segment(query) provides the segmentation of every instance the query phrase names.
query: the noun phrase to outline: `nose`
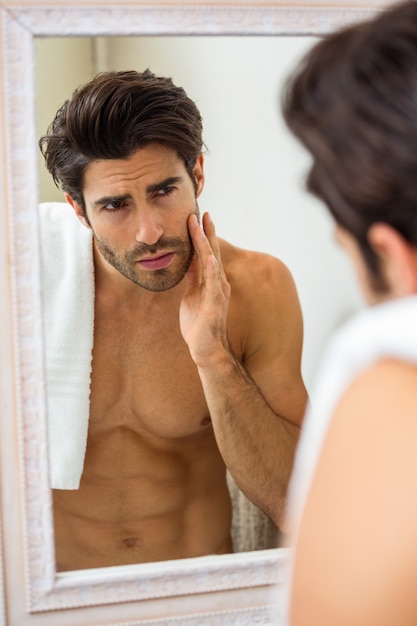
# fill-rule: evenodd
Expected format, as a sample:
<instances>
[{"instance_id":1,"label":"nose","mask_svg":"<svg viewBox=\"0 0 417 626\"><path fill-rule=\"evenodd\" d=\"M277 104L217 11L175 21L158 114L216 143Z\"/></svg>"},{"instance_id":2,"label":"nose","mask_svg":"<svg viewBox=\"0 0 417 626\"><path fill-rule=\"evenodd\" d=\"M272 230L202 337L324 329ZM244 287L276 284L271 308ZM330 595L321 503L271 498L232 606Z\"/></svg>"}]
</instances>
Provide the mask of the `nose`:
<instances>
[{"instance_id":1,"label":"nose","mask_svg":"<svg viewBox=\"0 0 417 626\"><path fill-rule=\"evenodd\" d=\"M142 208L136 211L135 220L135 238L138 243L144 243L148 245L155 244L160 238L163 233L163 228L157 213L148 208Z\"/></svg>"}]
</instances>

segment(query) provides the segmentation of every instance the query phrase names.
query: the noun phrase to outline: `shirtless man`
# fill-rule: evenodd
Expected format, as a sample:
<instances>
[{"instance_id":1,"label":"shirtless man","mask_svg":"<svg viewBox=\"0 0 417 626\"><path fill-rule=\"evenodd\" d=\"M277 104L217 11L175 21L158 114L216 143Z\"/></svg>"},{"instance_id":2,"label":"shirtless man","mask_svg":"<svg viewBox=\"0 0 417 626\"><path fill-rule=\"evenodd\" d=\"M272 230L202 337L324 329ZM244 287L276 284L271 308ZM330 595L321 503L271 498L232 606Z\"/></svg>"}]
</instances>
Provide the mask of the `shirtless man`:
<instances>
[{"instance_id":1,"label":"shirtless man","mask_svg":"<svg viewBox=\"0 0 417 626\"><path fill-rule=\"evenodd\" d=\"M279 525L306 395L300 372L302 321L296 290L289 272L281 262L267 255L241 250L216 237L213 223L207 213L200 222L197 200L204 186L201 117L194 103L170 80L145 72L103 73L76 92L60 110L40 143L49 171L62 188L83 229L92 231L95 286L94 338L87 448L78 490L53 489L57 569L64 570L117 565L231 552L231 502L226 480L226 466L243 492Z\"/></svg>"}]
</instances>

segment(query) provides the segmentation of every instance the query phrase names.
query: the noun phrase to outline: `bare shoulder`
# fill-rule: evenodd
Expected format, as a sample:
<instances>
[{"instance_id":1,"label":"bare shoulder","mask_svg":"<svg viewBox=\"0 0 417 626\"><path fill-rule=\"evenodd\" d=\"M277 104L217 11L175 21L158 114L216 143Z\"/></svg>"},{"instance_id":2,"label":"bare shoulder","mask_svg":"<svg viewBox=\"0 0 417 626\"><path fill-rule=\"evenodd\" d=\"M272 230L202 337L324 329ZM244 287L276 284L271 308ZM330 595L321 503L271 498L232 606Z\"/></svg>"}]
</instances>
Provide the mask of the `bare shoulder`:
<instances>
[{"instance_id":1,"label":"bare shoulder","mask_svg":"<svg viewBox=\"0 0 417 626\"><path fill-rule=\"evenodd\" d=\"M246 370L257 383L269 404L278 415L282 415L295 424L299 425L305 410L306 392L301 373L301 359L303 339L303 322L301 308L295 283L290 271L282 261L268 254L241 249L220 240L221 251L224 270L231 287L228 328L229 339L235 353L245 365Z\"/></svg>"},{"instance_id":2,"label":"bare shoulder","mask_svg":"<svg viewBox=\"0 0 417 626\"><path fill-rule=\"evenodd\" d=\"M386 415L390 416L390 410L395 407L396 415L400 414L403 409L408 416L410 407L415 417L415 424L417 429L417 363L407 361L396 358L384 358L379 360L366 370L357 376L341 398L335 415L341 414L346 410L350 411L353 409L369 415L368 419L377 419L381 424L381 418ZM368 409L378 409L377 413Z\"/></svg>"},{"instance_id":3,"label":"bare shoulder","mask_svg":"<svg viewBox=\"0 0 417 626\"><path fill-rule=\"evenodd\" d=\"M390 462L394 463L408 451L415 460L415 468L417 473L417 456L415 452L415 441L417 441L417 364L395 358L382 358L358 375L341 396L335 409L330 426L324 452L329 451L329 458L347 458L354 447L358 455L357 462L363 462L362 470L364 473L370 460L382 463L386 461L384 456L387 445L393 450L389 458ZM411 442L412 448L407 449ZM349 443L353 447L349 450Z\"/></svg>"},{"instance_id":4,"label":"bare shoulder","mask_svg":"<svg viewBox=\"0 0 417 626\"><path fill-rule=\"evenodd\" d=\"M260 294L274 294L277 298L284 288L291 290L294 288L294 281L290 271L286 265L279 259L269 254L250 250L237 247L224 240L219 239L223 266L226 276L234 289L242 289L246 291L250 288L250 292L253 296L254 291Z\"/></svg>"},{"instance_id":5,"label":"bare shoulder","mask_svg":"<svg viewBox=\"0 0 417 626\"><path fill-rule=\"evenodd\" d=\"M294 623L300 624L319 623L323 626L365 623L371 626L384 626L390 624L413 624L417 622L417 602L415 596L415 582L417 575L417 501L414 496L417 488L417 364L393 358L383 358L358 375L342 395L333 414L304 512L297 544L297 560L294 579L293 611Z\"/></svg>"},{"instance_id":6,"label":"bare shoulder","mask_svg":"<svg viewBox=\"0 0 417 626\"><path fill-rule=\"evenodd\" d=\"M303 329L301 308L295 283L290 270L281 260L269 254L242 249L220 240L223 267L231 288L230 314L234 324L243 332L242 323L246 325L246 354L257 351L261 343L271 348L275 347L287 359L297 361L301 350Z\"/></svg>"},{"instance_id":7,"label":"bare shoulder","mask_svg":"<svg viewBox=\"0 0 417 626\"><path fill-rule=\"evenodd\" d=\"M359 453L358 462L363 462L362 472L365 472L370 459L383 463L386 446L392 447L393 454L390 458L392 462L398 461L394 454L406 454L408 445L412 442L411 456L415 459L415 469L417 473L417 457L414 443L417 439L417 364L394 358L382 358L358 375L340 397L332 418L325 447L331 452L329 458L346 458L350 455L349 444Z\"/></svg>"}]
</instances>

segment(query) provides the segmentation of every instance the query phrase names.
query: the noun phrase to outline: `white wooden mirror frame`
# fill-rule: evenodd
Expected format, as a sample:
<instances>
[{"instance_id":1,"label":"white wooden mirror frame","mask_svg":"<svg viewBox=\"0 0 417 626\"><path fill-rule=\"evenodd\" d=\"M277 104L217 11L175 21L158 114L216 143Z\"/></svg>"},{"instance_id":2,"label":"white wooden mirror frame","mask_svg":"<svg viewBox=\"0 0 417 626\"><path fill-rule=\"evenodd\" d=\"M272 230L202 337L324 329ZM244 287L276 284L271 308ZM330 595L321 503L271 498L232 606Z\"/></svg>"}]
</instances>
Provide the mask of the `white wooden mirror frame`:
<instances>
[{"instance_id":1,"label":"white wooden mirror frame","mask_svg":"<svg viewBox=\"0 0 417 626\"><path fill-rule=\"evenodd\" d=\"M0 2L1 36L0 148L1 152L0 183L0 347L0 438L1 463L0 626L97 625L174 624L216 626L222 624L269 624L273 587L279 584L285 550L272 550L59 574L55 573L51 499L46 448L45 402L37 217L37 140L35 127L34 36L179 34L188 35L322 35L346 23L366 18L389 2L371 0L287 2L225 1L195 4L190 0L161 2L141 0L55 0L5 0Z\"/></svg>"}]
</instances>

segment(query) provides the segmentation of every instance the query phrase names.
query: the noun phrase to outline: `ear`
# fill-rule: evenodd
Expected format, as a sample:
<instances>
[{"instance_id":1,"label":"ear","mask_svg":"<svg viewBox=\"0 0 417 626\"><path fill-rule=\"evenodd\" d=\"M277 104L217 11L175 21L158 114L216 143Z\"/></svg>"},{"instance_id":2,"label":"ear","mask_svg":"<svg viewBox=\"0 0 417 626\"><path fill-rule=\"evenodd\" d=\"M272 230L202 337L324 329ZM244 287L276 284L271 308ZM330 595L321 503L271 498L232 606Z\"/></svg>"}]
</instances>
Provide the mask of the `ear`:
<instances>
[{"instance_id":1,"label":"ear","mask_svg":"<svg viewBox=\"0 0 417 626\"><path fill-rule=\"evenodd\" d=\"M83 225L90 229L91 229L91 227L86 217L85 216L83 209L69 194L65 193L65 198L68 203L72 206L76 215Z\"/></svg>"},{"instance_id":2,"label":"ear","mask_svg":"<svg viewBox=\"0 0 417 626\"><path fill-rule=\"evenodd\" d=\"M196 182L197 189L196 194L196 198L198 198L203 190L205 178L204 175L204 158L203 154L200 154L196 161L195 165L193 169L194 178Z\"/></svg>"},{"instance_id":3,"label":"ear","mask_svg":"<svg viewBox=\"0 0 417 626\"><path fill-rule=\"evenodd\" d=\"M368 232L368 241L380 259L383 273L391 292L394 297L399 297L412 294L417 293L417 247L411 244L393 227L385 223L375 223L370 228Z\"/></svg>"}]
</instances>

